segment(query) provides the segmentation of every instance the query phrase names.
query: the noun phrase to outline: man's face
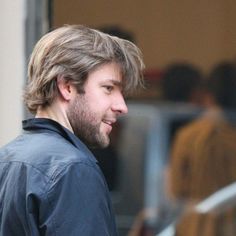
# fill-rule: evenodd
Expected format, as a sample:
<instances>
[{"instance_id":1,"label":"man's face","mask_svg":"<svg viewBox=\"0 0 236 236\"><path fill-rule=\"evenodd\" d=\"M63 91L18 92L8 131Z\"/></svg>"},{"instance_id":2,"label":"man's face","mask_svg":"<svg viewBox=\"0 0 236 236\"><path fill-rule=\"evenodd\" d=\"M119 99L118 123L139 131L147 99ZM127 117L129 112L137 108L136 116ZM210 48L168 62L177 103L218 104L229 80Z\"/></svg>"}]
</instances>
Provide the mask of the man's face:
<instances>
[{"instance_id":1,"label":"man's face","mask_svg":"<svg viewBox=\"0 0 236 236\"><path fill-rule=\"evenodd\" d=\"M112 125L116 122L118 116L127 113L128 110L123 97L121 89L122 78L119 66L115 63L111 63L100 66L98 69L90 73L84 87L85 93L76 95L69 106L67 114L70 123L75 134L84 142L91 147L107 147L110 142L109 135L112 129Z\"/></svg>"}]
</instances>

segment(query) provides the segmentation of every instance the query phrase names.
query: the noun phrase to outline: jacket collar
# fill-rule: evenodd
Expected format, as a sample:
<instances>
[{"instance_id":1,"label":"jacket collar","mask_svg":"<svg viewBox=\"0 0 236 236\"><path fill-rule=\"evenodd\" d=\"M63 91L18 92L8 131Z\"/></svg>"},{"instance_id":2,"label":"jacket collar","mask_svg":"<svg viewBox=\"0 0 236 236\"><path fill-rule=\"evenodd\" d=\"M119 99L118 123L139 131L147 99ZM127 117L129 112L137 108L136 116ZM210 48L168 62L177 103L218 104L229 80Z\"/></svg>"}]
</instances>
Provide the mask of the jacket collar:
<instances>
[{"instance_id":1,"label":"jacket collar","mask_svg":"<svg viewBox=\"0 0 236 236\"><path fill-rule=\"evenodd\" d=\"M22 121L22 125L24 130L30 132L40 132L38 131L47 132L55 132L62 136L78 149L84 152L97 163L98 162L91 152L83 142L69 130L61 125L57 122L53 120L45 118L33 118L25 120Z\"/></svg>"}]
</instances>

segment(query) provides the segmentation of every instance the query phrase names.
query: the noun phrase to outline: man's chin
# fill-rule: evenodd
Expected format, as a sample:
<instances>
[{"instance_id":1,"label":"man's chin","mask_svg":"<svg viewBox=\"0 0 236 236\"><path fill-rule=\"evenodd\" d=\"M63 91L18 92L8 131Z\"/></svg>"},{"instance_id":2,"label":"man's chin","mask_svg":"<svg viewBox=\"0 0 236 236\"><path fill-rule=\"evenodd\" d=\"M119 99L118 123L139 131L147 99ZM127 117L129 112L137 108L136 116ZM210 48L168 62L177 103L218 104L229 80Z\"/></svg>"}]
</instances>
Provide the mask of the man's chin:
<instances>
[{"instance_id":1,"label":"man's chin","mask_svg":"<svg viewBox=\"0 0 236 236\"><path fill-rule=\"evenodd\" d=\"M98 143L97 143L92 146L92 148L104 149L108 147L110 143L110 142L103 143L105 142L101 143L102 142Z\"/></svg>"},{"instance_id":2,"label":"man's chin","mask_svg":"<svg viewBox=\"0 0 236 236\"><path fill-rule=\"evenodd\" d=\"M108 147L110 143L110 139L109 136L103 136L96 140L96 142L88 144L90 148L94 148L92 149L96 148L103 149Z\"/></svg>"}]
</instances>

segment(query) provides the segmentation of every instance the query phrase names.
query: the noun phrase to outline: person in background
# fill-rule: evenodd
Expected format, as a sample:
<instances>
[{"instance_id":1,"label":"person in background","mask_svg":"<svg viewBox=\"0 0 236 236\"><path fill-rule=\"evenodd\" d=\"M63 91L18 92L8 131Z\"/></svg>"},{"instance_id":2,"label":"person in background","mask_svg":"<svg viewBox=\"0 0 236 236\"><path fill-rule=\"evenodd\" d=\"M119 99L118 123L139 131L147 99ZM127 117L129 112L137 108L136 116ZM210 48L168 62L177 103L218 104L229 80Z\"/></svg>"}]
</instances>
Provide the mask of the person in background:
<instances>
[{"instance_id":1,"label":"person in background","mask_svg":"<svg viewBox=\"0 0 236 236\"><path fill-rule=\"evenodd\" d=\"M164 70L161 80L162 99L166 101L172 102L183 103L187 103L195 105L202 105L203 83L203 77L202 72L198 68L191 64L183 62L177 62L167 66Z\"/></svg>"},{"instance_id":2,"label":"person in background","mask_svg":"<svg viewBox=\"0 0 236 236\"><path fill-rule=\"evenodd\" d=\"M169 65L163 70L163 74L161 76L161 81L160 85L162 96L162 101L169 103L173 103L181 105L186 104L193 106L203 106L202 101L204 89L203 84L204 78L201 72L198 68L191 64L186 62L177 62ZM155 236L155 230L163 227L169 223L173 219L175 215L172 211L172 206L167 201L166 205L162 204L161 209L144 209L139 212L135 218L134 222L129 232L128 236ZM158 211L161 216L157 223L158 225L154 226L154 224L150 225L148 223L148 219L152 219L153 211ZM173 127L173 130L176 130L176 127Z\"/></svg>"},{"instance_id":3,"label":"person in background","mask_svg":"<svg viewBox=\"0 0 236 236\"><path fill-rule=\"evenodd\" d=\"M121 27L118 25L108 25L100 27L100 31L101 31L110 35L119 37L120 38L127 40L133 43L136 43L135 36L133 33L133 32L127 30L122 27Z\"/></svg>"},{"instance_id":4,"label":"person in background","mask_svg":"<svg viewBox=\"0 0 236 236\"><path fill-rule=\"evenodd\" d=\"M103 148L108 146L110 141L109 136L113 126L119 116L128 112L124 97L124 95L131 92L143 84L142 73L144 66L140 50L133 43L84 26L68 25L56 29L42 37L36 45L30 59L28 69L28 83L24 95L26 106L36 117L23 121L23 134L0 149L0 236L45 235L76 236L80 235L113 236L117 235L116 226L107 184L95 158L88 148L99 147Z\"/></svg>"},{"instance_id":5,"label":"person in background","mask_svg":"<svg viewBox=\"0 0 236 236\"><path fill-rule=\"evenodd\" d=\"M228 115L236 108L236 70L234 64L227 62L222 62L215 67L210 74L207 84L208 92L205 97L205 105L207 109L201 116L191 123L177 131L171 151L171 156L169 170L169 182L170 188L169 190L172 200L180 204L198 203L220 189L236 181L236 173L235 169L236 163L236 148L235 144L236 136L236 129L232 122L233 116ZM235 213L235 205L230 210L216 213L212 212L203 215L195 213L184 215L177 227L177 231L176 235L181 236L189 235L192 236L198 235L205 236L217 235L218 236L230 236L236 234Z\"/></svg>"}]
</instances>

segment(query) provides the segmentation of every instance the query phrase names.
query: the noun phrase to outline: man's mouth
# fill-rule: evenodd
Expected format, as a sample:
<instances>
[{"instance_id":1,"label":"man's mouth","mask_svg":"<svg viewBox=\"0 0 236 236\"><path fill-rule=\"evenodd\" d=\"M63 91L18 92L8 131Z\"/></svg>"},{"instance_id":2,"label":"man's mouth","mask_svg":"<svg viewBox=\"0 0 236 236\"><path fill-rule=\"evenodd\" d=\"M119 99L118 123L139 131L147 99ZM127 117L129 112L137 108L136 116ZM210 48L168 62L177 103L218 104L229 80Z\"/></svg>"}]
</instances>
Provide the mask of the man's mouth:
<instances>
[{"instance_id":1,"label":"man's mouth","mask_svg":"<svg viewBox=\"0 0 236 236\"><path fill-rule=\"evenodd\" d=\"M102 121L104 122L104 123L109 125L112 126L116 121L116 119L106 119Z\"/></svg>"},{"instance_id":2,"label":"man's mouth","mask_svg":"<svg viewBox=\"0 0 236 236\"><path fill-rule=\"evenodd\" d=\"M105 125L106 123L108 130L107 130L109 134L112 130L112 126L115 124L116 120L114 117L114 119L112 118L110 119L106 119L102 120Z\"/></svg>"}]
</instances>

